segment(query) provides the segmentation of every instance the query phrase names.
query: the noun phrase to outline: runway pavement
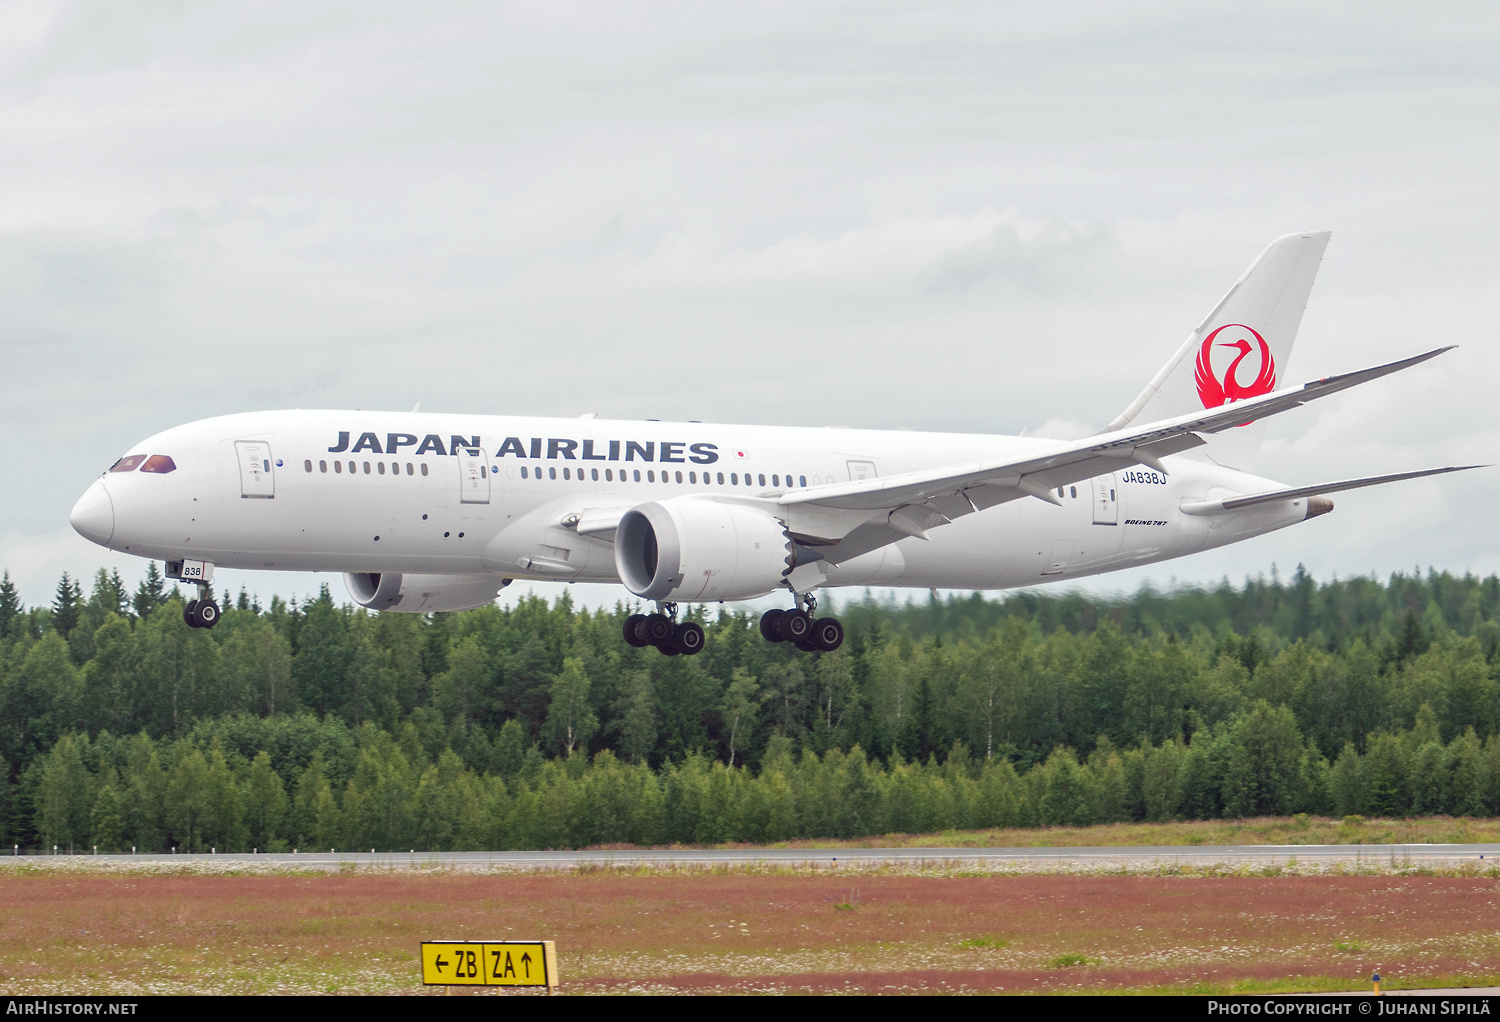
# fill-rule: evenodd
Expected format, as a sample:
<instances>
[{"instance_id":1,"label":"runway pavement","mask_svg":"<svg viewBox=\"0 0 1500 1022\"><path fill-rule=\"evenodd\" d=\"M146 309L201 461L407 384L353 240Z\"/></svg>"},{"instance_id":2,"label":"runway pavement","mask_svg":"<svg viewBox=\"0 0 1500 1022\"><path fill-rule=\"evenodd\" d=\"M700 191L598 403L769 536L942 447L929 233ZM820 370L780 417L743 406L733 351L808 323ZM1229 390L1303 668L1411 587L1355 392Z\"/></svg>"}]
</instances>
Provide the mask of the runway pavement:
<instances>
[{"instance_id":1,"label":"runway pavement","mask_svg":"<svg viewBox=\"0 0 1500 1022\"><path fill-rule=\"evenodd\" d=\"M1312 866L1453 867L1466 863L1500 865L1500 844L1373 844L1369 845L1276 845L1024 848L804 848L450 852L344 850L266 854L155 855L90 855L85 857L113 865L212 862L223 865L242 862L263 867L281 865L307 868L372 867L395 868L449 868L570 869L586 866L651 867L762 865L805 867L809 866L972 865L977 868L1103 869L1185 865L1284 865L1292 861ZM25 856L27 865L40 864L51 856Z\"/></svg>"}]
</instances>

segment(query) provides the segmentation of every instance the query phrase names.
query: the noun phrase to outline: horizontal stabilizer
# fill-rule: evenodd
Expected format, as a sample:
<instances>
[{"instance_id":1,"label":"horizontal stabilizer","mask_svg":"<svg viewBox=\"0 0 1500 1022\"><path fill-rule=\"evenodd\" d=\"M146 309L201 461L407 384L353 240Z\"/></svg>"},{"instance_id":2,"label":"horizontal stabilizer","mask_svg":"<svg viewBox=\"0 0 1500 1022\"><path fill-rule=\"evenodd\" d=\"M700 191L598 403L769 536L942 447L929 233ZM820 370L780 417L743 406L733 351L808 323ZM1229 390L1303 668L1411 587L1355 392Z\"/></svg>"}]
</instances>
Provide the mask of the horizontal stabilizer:
<instances>
[{"instance_id":1,"label":"horizontal stabilizer","mask_svg":"<svg viewBox=\"0 0 1500 1022\"><path fill-rule=\"evenodd\" d=\"M1278 490L1210 501L1184 503L1180 509L1185 514L1203 516L1221 514L1264 503L1321 495L1398 481L1450 473L1488 466L1478 465L1445 467L1346 480Z\"/></svg>"}]
</instances>

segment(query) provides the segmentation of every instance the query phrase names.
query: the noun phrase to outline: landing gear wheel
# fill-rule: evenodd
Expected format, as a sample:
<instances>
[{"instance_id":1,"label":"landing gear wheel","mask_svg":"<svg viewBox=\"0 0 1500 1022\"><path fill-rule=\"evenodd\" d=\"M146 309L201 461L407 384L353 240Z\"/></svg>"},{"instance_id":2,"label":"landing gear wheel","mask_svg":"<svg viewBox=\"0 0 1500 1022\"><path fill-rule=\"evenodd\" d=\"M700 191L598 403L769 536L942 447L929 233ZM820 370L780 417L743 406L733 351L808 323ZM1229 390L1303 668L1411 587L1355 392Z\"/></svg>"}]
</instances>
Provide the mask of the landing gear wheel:
<instances>
[{"instance_id":1,"label":"landing gear wheel","mask_svg":"<svg viewBox=\"0 0 1500 1022\"><path fill-rule=\"evenodd\" d=\"M672 647L680 654L690 656L695 655L703 649L705 641L704 631L700 625L692 621L686 621L677 625L674 632Z\"/></svg>"},{"instance_id":2,"label":"landing gear wheel","mask_svg":"<svg viewBox=\"0 0 1500 1022\"><path fill-rule=\"evenodd\" d=\"M841 624L837 619L829 617L819 619L814 622L812 634L816 649L827 652L834 651L840 647L844 638L844 631Z\"/></svg>"},{"instance_id":3,"label":"landing gear wheel","mask_svg":"<svg viewBox=\"0 0 1500 1022\"><path fill-rule=\"evenodd\" d=\"M785 612L780 608L767 611L761 618L759 624L760 633L764 639L774 643L784 641L779 630L780 621Z\"/></svg>"},{"instance_id":4,"label":"landing gear wheel","mask_svg":"<svg viewBox=\"0 0 1500 1022\"><path fill-rule=\"evenodd\" d=\"M645 647L650 644L641 634L643 625L647 619L646 615L637 613L629 615L623 623L623 637L628 645L637 648Z\"/></svg>"},{"instance_id":5,"label":"landing gear wheel","mask_svg":"<svg viewBox=\"0 0 1500 1022\"><path fill-rule=\"evenodd\" d=\"M639 633L647 642L660 648L664 648L671 643L674 632L674 626L672 620L664 614L652 614L647 617Z\"/></svg>"},{"instance_id":6,"label":"landing gear wheel","mask_svg":"<svg viewBox=\"0 0 1500 1022\"><path fill-rule=\"evenodd\" d=\"M672 644L668 643L657 647L660 653L666 656L676 656L680 655L679 651Z\"/></svg>"},{"instance_id":7,"label":"landing gear wheel","mask_svg":"<svg viewBox=\"0 0 1500 1022\"><path fill-rule=\"evenodd\" d=\"M809 614L799 609L783 611L779 624L779 631L783 640L798 644L810 636L813 622Z\"/></svg>"},{"instance_id":8,"label":"landing gear wheel","mask_svg":"<svg viewBox=\"0 0 1500 1022\"><path fill-rule=\"evenodd\" d=\"M204 601L197 601L196 616L199 628L211 629L216 625L220 617L220 609L216 602L211 599Z\"/></svg>"},{"instance_id":9,"label":"landing gear wheel","mask_svg":"<svg viewBox=\"0 0 1500 1022\"><path fill-rule=\"evenodd\" d=\"M195 599L187 602L184 607L183 616L185 623L191 628L202 628L197 615L199 605L199 601Z\"/></svg>"}]
</instances>

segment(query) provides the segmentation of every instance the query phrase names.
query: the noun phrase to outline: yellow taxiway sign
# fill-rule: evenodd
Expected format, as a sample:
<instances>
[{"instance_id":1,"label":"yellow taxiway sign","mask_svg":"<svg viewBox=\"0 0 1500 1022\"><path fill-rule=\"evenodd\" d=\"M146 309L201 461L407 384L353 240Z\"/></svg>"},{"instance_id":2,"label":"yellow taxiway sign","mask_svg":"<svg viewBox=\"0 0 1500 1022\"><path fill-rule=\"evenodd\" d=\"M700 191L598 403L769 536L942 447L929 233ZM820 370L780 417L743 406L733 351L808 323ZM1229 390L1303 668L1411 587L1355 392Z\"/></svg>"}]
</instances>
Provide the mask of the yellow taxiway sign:
<instances>
[{"instance_id":1,"label":"yellow taxiway sign","mask_svg":"<svg viewBox=\"0 0 1500 1022\"><path fill-rule=\"evenodd\" d=\"M547 987L550 991L557 986L557 975L555 946L553 941L435 941L421 943L423 983L427 985L469 985Z\"/></svg>"}]
</instances>

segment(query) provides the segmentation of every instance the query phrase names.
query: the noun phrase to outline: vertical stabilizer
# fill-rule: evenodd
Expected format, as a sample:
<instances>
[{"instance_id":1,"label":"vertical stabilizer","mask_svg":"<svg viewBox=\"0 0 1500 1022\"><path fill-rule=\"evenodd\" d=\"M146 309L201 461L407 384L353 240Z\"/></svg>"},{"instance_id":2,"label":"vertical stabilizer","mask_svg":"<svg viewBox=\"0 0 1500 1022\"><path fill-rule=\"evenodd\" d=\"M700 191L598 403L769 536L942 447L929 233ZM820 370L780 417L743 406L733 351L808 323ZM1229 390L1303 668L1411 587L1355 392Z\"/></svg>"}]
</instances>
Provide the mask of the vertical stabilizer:
<instances>
[{"instance_id":1,"label":"vertical stabilizer","mask_svg":"<svg viewBox=\"0 0 1500 1022\"><path fill-rule=\"evenodd\" d=\"M1128 408L1106 428L1113 431L1134 422L1152 422L1270 392L1286 382L1282 379L1310 292L1331 232L1306 232L1278 238L1255 261ZM1256 423L1213 436L1201 453L1216 463L1246 471L1253 470L1264 427Z\"/></svg>"}]
</instances>

